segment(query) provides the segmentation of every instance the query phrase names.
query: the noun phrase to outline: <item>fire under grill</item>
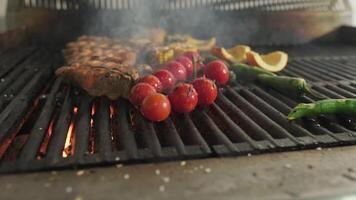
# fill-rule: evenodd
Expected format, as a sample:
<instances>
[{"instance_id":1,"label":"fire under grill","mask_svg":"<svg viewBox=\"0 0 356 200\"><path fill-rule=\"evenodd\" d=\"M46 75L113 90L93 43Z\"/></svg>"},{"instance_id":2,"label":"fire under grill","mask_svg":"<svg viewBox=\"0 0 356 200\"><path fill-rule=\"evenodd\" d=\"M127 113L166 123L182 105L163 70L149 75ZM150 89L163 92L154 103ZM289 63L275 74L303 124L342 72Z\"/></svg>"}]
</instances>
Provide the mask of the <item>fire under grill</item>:
<instances>
[{"instance_id":1,"label":"fire under grill","mask_svg":"<svg viewBox=\"0 0 356 200\"><path fill-rule=\"evenodd\" d=\"M314 102L313 98L308 96L297 100L259 85L242 85L224 88L220 93L217 101L211 107L197 110L190 114L173 114L168 120L158 123L147 122L126 100L110 101L105 98L92 98L84 92L60 79L55 78L53 72L62 62L61 54L37 47L28 46L14 49L0 50L0 160L0 173L6 173L39 170L80 167L95 165L105 165L122 162L131 163L223 156L230 156L330 146L352 144L356 143L356 118L324 116L312 117L295 122L289 122L285 117L298 102ZM351 45L309 45L289 47L284 48L292 57L287 68L282 73L283 75L303 77L312 83L313 89L321 95L330 98L356 98L356 48ZM260 47L261 51L273 47Z\"/></svg>"}]
</instances>

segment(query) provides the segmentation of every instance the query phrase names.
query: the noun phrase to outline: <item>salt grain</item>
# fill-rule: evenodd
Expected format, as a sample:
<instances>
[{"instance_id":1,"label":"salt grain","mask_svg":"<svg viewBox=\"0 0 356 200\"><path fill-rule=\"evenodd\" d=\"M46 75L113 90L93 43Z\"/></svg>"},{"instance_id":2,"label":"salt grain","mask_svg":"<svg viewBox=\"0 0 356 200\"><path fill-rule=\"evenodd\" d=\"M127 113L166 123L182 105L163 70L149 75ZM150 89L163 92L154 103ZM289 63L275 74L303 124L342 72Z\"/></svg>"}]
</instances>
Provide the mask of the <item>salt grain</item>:
<instances>
[{"instance_id":1,"label":"salt grain","mask_svg":"<svg viewBox=\"0 0 356 200\"><path fill-rule=\"evenodd\" d=\"M5 82L5 79L3 78L0 79L1 82Z\"/></svg>"},{"instance_id":2,"label":"salt grain","mask_svg":"<svg viewBox=\"0 0 356 200\"><path fill-rule=\"evenodd\" d=\"M115 157L115 161L120 161L120 157Z\"/></svg>"},{"instance_id":3,"label":"salt grain","mask_svg":"<svg viewBox=\"0 0 356 200\"><path fill-rule=\"evenodd\" d=\"M53 175L57 175L59 173L56 171L52 171L51 174Z\"/></svg>"},{"instance_id":4,"label":"salt grain","mask_svg":"<svg viewBox=\"0 0 356 200\"><path fill-rule=\"evenodd\" d=\"M156 175L160 175L160 170L158 169L156 169L155 172Z\"/></svg>"},{"instance_id":5,"label":"salt grain","mask_svg":"<svg viewBox=\"0 0 356 200\"><path fill-rule=\"evenodd\" d=\"M165 190L165 186L164 185L160 185L159 187L159 191L162 192L166 191Z\"/></svg>"},{"instance_id":6,"label":"salt grain","mask_svg":"<svg viewBox=\"0 0 356 200\"><path fill-rule=\"evenodd\" d=\"M118 164L117 163L116 168L120 168L124 166L122 164Z\"/></svg>"},{"instance_id":7,"label":"salt grain","mask_svg":"<svg viewBox=\"0 0 356 200\"><path fill-rule=\"evenodd\" d=\"M181 161L180 166L185 166L186 165L186 161Z\"/></svg>"},{"instance_id":8,"label":"salt grain","mask_svg":"<svg viewBox=\"0 0 356 200\"><path fill-rule=\"evenodd\" d=\"M250 157L253 155L250 153L248 153L247 156Z\"/></svg>"},{"instance_id":9,"label":"salt grain","mask_svg":"<svg viewBox=\"0 0 356 200\"><path fill-rule=\"evenodd\" d=\"M74 189L70 186L67 186L65 189L66 194L67 193L71 193L73 190Z\"/></svg>"},{"instance_id":10,"label":"salt grain","mask_svg":"<svg viewBox=\"0 0 356 200\"><path fill-rule=\"evenodd\" d=\"M322 147L317 147L316 150L318 151L322 150Z\"/></svg>"},{"instance_id":11,"label":"salt grain","mask_svg":"<svg viewBox=\"0 0 356 200\"><path fill-rule=\"evenodd\" d=\"M211 169L209 168L205 168L204 172L205 170L205 173L210 173L211 171Z\"/></svg>"},{"instance_id":12,"label":"salt grain","mask_svg":"<svg viewBox=\"0 0 356 200\"><path fill-rule=\"evenodd\" d=\"M124 179L127 180L130 178L130 174L124 174Z\"/></svg>"},{"instance_id":13,"label":"salt grain","mask_svg":"<svg viewBox=\"0 0 356 200\"><path fill-rule=\"evenodd\" d=\"M85 175L83 174L85 173L84 170L79 170L81 171L77 171L76 175L79 176Z\"/></svg>"},{"instance_id":14,"label":"salt grain","mask_svg":"<svg viewBox=\"0 0 356 200\"><path fill-rule=\"evenodd\" d=\"M170 182L170 178L168 177L163 177L162 179L165 183L169 183Z\"/></svg>"}]
</instances>

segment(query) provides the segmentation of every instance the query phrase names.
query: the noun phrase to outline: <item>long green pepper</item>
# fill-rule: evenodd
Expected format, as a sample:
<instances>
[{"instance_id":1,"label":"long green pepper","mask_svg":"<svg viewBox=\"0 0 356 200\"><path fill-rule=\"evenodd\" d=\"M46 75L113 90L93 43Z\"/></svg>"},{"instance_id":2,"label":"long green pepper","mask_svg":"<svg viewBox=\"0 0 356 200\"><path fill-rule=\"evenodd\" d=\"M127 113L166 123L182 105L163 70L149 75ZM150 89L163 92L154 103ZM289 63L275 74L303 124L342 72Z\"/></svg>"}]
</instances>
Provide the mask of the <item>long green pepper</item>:
<instances>
[{"instance_id":1,"label":"long green pepper","mask_svg":"<svg viewBox=\"0 0 356 200\"><path fill-rule=\"evenodd\" d=\"M356 99L329 99L325 100L322 100L311 103L306 104L304 103L299 104L289 113L288 118L290 120L294 120L303 117L313 116L323 114L336 114L351 115L355 116L356 114Z\"/></svg>"},{"instance_id":2,"label":"long green pepper","mask_svg":"<svg viewBox=\"0 0 356 200\"><path fill-rule=\"evenodd\" d=\"M278 76L277 75L273 73L258 67L254 66L250 66L243 64L239 64L238 63L230 65L229 69L234 72L236 76L236 80L243 81L241 82L246 82L255 81L258 77L258 76L263 74L266 75L274 77Z\"/></svg>"},{"instance_id":3,"label":"long green pepper","mask_svg":"<svg viewBox=\"0 0 356 200\"><path fill-rule=\"evenodd\" d=\"M321 98L320 96L314 93L305 79L295 77L279 76L271 76L263 74L259 75L258 74L257 80L261 83L266 86L268 86L280 92L288 95L294 97L299 97L304 95L307 94L313 95L315 97Z\"/></svg>"}]
</instances>

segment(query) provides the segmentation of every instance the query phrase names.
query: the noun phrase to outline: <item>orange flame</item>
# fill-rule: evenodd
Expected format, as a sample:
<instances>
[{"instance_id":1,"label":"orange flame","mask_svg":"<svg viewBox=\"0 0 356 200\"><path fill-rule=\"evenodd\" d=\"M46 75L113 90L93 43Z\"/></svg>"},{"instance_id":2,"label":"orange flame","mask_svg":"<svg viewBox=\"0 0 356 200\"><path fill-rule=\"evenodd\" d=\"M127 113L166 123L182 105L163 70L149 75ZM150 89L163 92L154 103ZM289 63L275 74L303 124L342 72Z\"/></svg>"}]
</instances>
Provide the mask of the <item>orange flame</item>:
<instances>
[{"instance_id":1,"label":"orange flame","mask_svg":"<svg viewBox=\"0 0 356 200\"><path fill-rule=\"evenodd\" d=\"M113 119L114 113L114 109L113 105L110 105L109 110L110 108L110 117L109 115L110 119Z\"/></svg>"},{"instance_id":2,"label":"orange flame","mask_svg":"<svg viewBox=\"0 0 356 200\"><path fill-rule=\"evenodd\" d=\"M95 142L95 134L94 121L94 117L96 112L96 108L95 104L93 104L91 109L90 118L90 126L89 139L89 143L88 150L90 154L96 153L95 152L95 146L94 148Z\"/></svg>"},{"instance_id":3,"label":"orange flame","mask_svg":"<svg viewBox=\"0 0 356 200\"><path fill-rule=\"evenodd\" d=\"M111 104L110 103L109 109L110 113L109 114L110 122L113 123L115 122L113 122L115 111L114 106ZM111 141L115 140L114 139L113 132L112 130L110 131L111 137ZM111 124L111 127L113 127L113 124Z\"/></svg>"},{"instance_id":4,"label":"orange flame","mask_svg":"<svg viewBox=\"0 0 356 200\"><path fill-rule=\"evenodd\" d=\"M94 125L94 120L93 119L96 112L96 108L95 105L93 105L91 111L91 115L90 124L92 128Z\"/></svg>"},{"instance_id":5,"label":"orange flame","mask_svg":"<svg viewBox=\"0 0 356 200\"><path fill-rule=\"evenodd\" d=\"M66 138L64 148L62 152L62 157L66 158L67 157L73 154L74 150L74 145L73 147L74 141L74 123L75 117L78 112L78 107L74 107L73 110L73 115L72 120L68 129Z\"/></svg>"}]
</instances>

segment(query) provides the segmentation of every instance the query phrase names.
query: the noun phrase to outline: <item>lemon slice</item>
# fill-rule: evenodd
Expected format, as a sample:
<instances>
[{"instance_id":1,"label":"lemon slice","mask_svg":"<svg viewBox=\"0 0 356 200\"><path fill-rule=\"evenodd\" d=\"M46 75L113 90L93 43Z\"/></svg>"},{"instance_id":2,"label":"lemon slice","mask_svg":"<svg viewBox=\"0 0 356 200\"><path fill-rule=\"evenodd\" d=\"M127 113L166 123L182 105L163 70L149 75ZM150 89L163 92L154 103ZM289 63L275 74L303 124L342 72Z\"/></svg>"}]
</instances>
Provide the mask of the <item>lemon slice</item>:
<instances>
[{"instance_id":1,"label":"lemon slice","mask_svg":"<svg viewBox=\"0 0 356 200\"><path fill-rule=\"evenodd\" d=\"M251 51L251 48L249 46L243 45L238 45L234 47L227 50L228 53L233 56L235 61L238 62L245 62L247 58L246 54Z\"/></svg>"},{"instance_id":2,"label":"lemon slice","mask_svg":"<svg viewBox=\"0 0 356 200\"><path fill-rule=\"evenodd\" d=\"M238 45L230 49L220 48L216 47L212 48L211 53L215 56L225 60L231 63L241 63L246 62L247 57L246 54L251 51L250 47L243 45Z\"/></svg>"},{"instance_id":3,"label":"lemon slice","mask_svg":"<svg viewBox=\"0 0 356 200\"><path fill-rule=\"evenodd\" d=\"M288 56L285 52L279 51L272 52L268 54L264 55L261 55L255 52L251 51L246 54L248 64L258 66L269 71L274 72L278 72L285 68L287 64L288 60Z\"/></svg>"},{"instance_id":4,"label":"lemon slice","mask_svg":"<svg viewBox=\"0 0 356 200\"><path fill-rule=\"evenodd\" d=\"M193 47L201 51L208 51L213 47L216 45L216 39L217 38L213 37L207 40L200 40L190 37L188 37L186 42L185 43L192 46Z\"/></svg>"}]
</instances>

